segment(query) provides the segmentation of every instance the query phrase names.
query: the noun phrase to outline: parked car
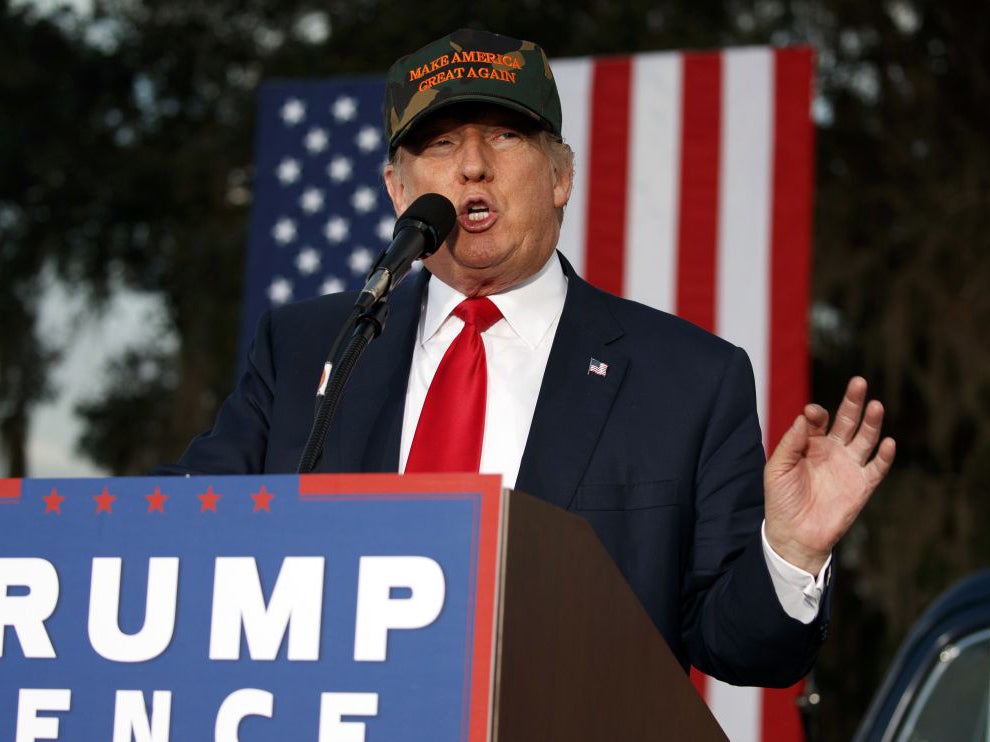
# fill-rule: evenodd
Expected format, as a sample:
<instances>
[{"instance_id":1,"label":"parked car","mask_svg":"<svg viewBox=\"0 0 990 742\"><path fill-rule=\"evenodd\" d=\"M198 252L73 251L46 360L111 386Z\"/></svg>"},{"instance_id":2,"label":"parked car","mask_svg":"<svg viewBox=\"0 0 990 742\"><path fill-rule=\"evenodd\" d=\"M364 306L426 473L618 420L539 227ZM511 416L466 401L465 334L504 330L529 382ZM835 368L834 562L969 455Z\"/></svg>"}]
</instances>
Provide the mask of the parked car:
<instances>
[{"instance_id":1,"label":"parked car","mask_svg":"<svg viewBox=\"0 0 990 742\"><path fill-rule=\"evenodd\" d=\"M900 648L855 737L854 742L990 742L990 718L987 713L990 702L990 568L970 576L944 593L919 619Z\"/></svg>"}]
</instances>

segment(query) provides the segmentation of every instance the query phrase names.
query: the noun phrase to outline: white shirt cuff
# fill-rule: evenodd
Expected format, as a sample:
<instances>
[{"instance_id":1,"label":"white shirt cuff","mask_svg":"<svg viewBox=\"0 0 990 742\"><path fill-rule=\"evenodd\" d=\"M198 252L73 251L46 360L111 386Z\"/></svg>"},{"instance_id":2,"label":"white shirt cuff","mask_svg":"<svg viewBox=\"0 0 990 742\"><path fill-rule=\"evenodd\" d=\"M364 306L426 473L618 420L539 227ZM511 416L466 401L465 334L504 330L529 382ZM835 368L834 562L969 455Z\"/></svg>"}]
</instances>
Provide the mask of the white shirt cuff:
<instances>
[{"instance_id":1,"label":"white shirt cuff","mask_svg":"<svg viewBox=\"0 0 990 742\"><path fill-rule=\"evenodd\" d=\"M831 554L821 569L817 577L806 571L789 563L775 552L769 544L766 537L764 520L761 530L763 550L769 573L781 606L789 616L805 624L809 624L817 618L821 598L830 572Z\"/></svg>"}]
</instances>

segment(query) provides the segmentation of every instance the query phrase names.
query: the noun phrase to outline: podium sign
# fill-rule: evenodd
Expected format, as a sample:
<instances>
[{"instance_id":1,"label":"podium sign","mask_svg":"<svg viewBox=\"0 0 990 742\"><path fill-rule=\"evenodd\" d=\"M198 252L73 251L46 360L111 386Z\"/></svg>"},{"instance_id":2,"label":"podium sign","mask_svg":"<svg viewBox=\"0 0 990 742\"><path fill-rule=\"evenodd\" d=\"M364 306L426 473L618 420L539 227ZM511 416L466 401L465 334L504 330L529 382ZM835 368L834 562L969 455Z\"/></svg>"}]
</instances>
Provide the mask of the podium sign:
<instances>
[{"instance_id":1,"label":"podium sign","mask_svg":"<svg viewBox=\"0 0 990 742\"><path fill-rule=\"evenodd\" d=\"M496 616L504 506L499 477L476 475L307 475L279 476L0 481L0 738L15 740L316 740L323 742L370 740L490 740Z\"/></svg>"}]
</instances>

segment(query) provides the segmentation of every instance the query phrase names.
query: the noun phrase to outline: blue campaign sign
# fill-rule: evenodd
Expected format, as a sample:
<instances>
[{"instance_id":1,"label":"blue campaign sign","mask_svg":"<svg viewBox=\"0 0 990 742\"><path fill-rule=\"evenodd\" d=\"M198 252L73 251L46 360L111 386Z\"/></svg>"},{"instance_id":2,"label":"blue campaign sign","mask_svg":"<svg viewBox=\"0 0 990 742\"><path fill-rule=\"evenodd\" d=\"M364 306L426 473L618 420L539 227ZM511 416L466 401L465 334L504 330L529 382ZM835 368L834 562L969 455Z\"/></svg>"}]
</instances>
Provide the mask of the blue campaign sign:
<instances>
[{"instance_id":1,"label":"blue campaign sign","mask_svg":"<svg viewBox=\"0 0 990 742\"><path fill-rule=\"evenodd\" d=\"M0 481L0 739L25 740L311 740L315 742L489 740L496 597L503 504L498 477L476 475L275 476Z\"/></svg>"}]
</instances>

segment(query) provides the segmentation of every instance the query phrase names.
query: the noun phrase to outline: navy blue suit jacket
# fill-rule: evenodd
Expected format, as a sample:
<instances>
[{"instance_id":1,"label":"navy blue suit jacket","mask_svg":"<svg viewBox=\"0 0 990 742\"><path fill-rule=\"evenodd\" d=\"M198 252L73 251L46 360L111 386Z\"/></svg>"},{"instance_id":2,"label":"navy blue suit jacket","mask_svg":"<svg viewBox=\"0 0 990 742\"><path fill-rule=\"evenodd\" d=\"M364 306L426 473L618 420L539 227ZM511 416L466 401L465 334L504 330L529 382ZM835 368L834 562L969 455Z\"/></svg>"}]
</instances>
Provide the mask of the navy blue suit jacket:
<instances>
[{"instance_id":1,"label":"navy blue suit jacket","mask_svg":"<svg viewBox=\"0 0 990 742\"><path fill-rule=\"evenodd\" d=\"M763 515L762 472L764 461L751 366L745 352L683 320L597 290L578 277L562 257L568 280L567 297L553 344L515 487L578 514L590 523L679 659L730 683L787 686L807 672L826 633L828 595L818 620L808 626L788 617L778 603L765 563L759 530ZM221 409L213 430L195 439L172 472L213 473L294 472L310 429L314 391L330 343L353 303L353 295L333 295L280 308L263 317L250 354L248 371ZM346 388L318 470L333 472L397 472L405 396L426 272L405 283L391 296L392 314L381 337L370 345ZM591 357L609 364L605 377L587 373Z\"/></svg>"}]
</instances>

